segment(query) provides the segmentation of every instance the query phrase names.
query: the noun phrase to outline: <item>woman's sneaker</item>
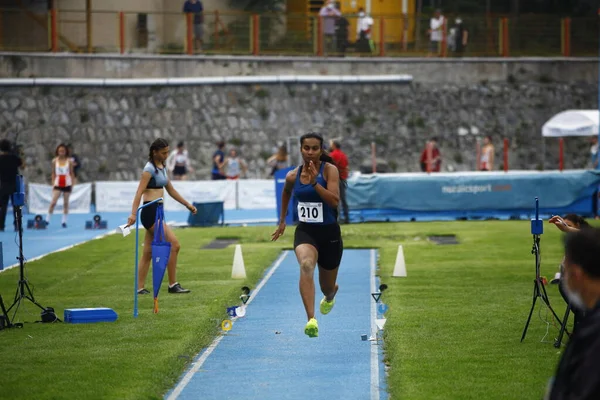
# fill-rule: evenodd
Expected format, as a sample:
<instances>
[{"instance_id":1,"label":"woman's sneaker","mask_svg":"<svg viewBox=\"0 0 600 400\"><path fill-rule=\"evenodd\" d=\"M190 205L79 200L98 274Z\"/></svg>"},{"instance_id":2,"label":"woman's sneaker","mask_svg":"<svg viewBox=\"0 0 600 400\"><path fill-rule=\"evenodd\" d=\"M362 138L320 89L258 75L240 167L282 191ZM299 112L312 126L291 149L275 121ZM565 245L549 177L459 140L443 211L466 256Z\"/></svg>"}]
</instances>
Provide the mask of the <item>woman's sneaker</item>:
<instances>
[{"instance_id":1,"label":"woman's sneaker","mask_svg":"<svg viewBox=\"0 0 600 400\"><path fill-rule=\"evenodd\" d=\"M137 293L140 295L150 294L150 291L146 290L148 289L143 288L142 289L138 289Z\"/></svg>"},{"instance_id":2,"label":"woman's sneaker","mask_svg":"<svg viewBox=\"0 0 600 400\"><path fill-rule=\"evenodd\" d=\"M172 286L169 286L168 288L168 292L171 293L181 294L184 293L189 293L190 291L190 290L182 288L182 286L178 283L177 283Z\"/></svg>"},{"instance_id":3,"label":"woman's sneaker","mask_svg":"<svg viewBox=\"0 0 600 400\"><path fill-rule=\"evenodd\" d=\"M312 338L317 337L318 337L318 324L316 319L315 318L311 318L308 322L305 327L305 334Z\"/></svg>"},{"instance_id":4,"label":"woman's sneaker","mask_svg":"<svg viewBox=\"0 0 600 400\"><path fill-rule=\"evenodd\" d=\"M321 314L325 315L329 313L332 309L335 304L335 298L330 301L330 302L326 300L326 296L325 298L324 296L320 303L320 310Z\"/></svg>"}]
</instances>

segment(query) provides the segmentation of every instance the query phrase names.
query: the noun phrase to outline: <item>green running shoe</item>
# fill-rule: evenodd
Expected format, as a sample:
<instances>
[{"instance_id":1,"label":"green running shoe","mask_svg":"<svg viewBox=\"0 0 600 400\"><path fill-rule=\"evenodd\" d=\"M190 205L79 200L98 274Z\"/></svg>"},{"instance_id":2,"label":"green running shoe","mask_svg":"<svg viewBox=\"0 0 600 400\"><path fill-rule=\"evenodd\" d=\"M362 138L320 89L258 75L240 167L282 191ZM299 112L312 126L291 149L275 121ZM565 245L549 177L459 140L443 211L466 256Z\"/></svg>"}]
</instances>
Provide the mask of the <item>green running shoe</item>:
<instances>
[{"instance_id":1,"label":"green running shoe","mask_svg":"<svg viewBox=\"0 0 600 400\"><path fill-rule=\"evenodd\" d=\"M316 319L315 318L311 318L308 322L305 327L305 334L312 338L317 337L318 337L318 324Z\"/></svg>"},{"instance_id":2,"label":"green running shoe","mask_svg":"<svg viewBox=\"0 0 600 400\"><path fill-rule=\"evenodd\" d=\"M325 315L329 313L332 309L335 304L335 298L330 301L332 302L328 302L325 297L321 300L320 305L320 310L321 314Z\"/></svg>"}]
</instances>

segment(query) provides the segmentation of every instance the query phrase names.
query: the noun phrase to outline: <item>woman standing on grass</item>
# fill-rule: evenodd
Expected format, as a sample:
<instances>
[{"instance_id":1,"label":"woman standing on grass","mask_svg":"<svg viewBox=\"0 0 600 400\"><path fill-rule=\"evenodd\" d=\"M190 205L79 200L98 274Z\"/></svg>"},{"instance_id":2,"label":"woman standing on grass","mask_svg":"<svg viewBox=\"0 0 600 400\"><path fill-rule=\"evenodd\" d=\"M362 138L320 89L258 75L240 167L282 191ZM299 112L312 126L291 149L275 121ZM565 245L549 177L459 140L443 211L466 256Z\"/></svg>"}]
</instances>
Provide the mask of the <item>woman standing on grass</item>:
<instances>
[{"instance_id":1,"label":"woman standing on grass","mask_svg":"<svg viewBox=\"0 0 600 400\"><path fill-rule=\"evenodd\" d=\"M335 296L338 290L337 279L338 269L343 253L343 244L340 227L338 223L339 183L339 172L332 159L323 149L323 138L317 133L307 133L300 138L301 152L304 164L288 172L283 191L280 221L277 229L272 235L273 242L283 235L286 227L285 220L292 191L298 202L298 211L299 223L295 229L294 245L295 253L300 266L300 279L299 286L308 321L305 327L305 334L311 337L318 337L318 324L314 316L315 291L314 272L317 263L319 268L319 280L320 288L324 296L320 303L320 312L328 315L335 303Z\"/></svg>"},{"instance_id":2,"label":"woman standing on grass","mask_svg":"<svg viewBox=\"0 0 600 400\"><path fill-rule=\"evenodd\" d=\"M164 188L171 197L186 207L191 213L196 214L196 208L185 200L174 188L168 180L165 163L169 155L169 145L165 139L159 138L150 145L148 160L143 170L140 182L132 204L132 213L128 219L128 225L133 225L136 220L137 210L143 197L144 205L164 196ZM144 286L152 256L152 244L156 214L158 207L163 207L163 202L158 202L141 209L140 221L146 230L144 240L144 246L142 256L139 263L138 288L138 294L146 294L150 293ZM184 289L176 280L177 257L180 249L180 244L170 227L164 222L164 229L166 240L171 243L171 251L167 267L169 283L168 293L189 293L189 289Z\"/></svg>"}]
</instances>

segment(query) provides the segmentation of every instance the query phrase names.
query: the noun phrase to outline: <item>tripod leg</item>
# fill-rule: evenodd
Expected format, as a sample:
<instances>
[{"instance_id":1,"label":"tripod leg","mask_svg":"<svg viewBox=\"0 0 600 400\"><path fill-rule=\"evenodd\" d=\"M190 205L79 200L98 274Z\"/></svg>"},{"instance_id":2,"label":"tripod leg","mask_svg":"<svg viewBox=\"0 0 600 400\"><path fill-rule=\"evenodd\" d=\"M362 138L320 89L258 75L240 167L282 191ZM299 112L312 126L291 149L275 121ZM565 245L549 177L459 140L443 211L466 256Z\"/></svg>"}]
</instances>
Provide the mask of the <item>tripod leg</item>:
<instances>
[{"instance_id":1,"label":"tripod leg","mask_svg":"<svg viewBox=\"0 0 600 400\"><path fill-rule=\"evenodd\" d=\"M534 310L537 299L539 295L539 289L537 285L537 282L534 282L534 290L533 301L527 321L522 335L521 342L523 341L526 335L529 324Z\"/></svg>"},{"instance_id":2,"label":"tripod leg","mask_svg":"<svg viewBox=\"0 0 600 400\"><path fill-rule=\"evenodd\" d=\"M554 348L559 348L561 345L564 333L565 333L569 315L571 308L570 304L568 304L561 324L561 328L558 336L554 344Z\"/></svg>"},{"instance_id":3,"label":"tripod leg","mask_svg":"<svg viewBox=\"0 0 600 400\"><path fill-rule=\"evenodd\" d=\"M33 294L27 282L26 283L25 281L24 286L26 289L27 294L24 295L24 298L28 299L31 302L40 308L40 309L45 310L45 308L37 302L36 301L34 298Z\"/></svg>"},{"instance_id":4,"label":"tripod leg","mask_svg":"<svg viewBox=\"0 0 600 400\"><path fill-rule=\"evenodd\" d=\"M563 322L553 309L551 305L545 288L543 284L540 281L539 285L540 285L542 289L542 293L541 295L542 299L547 306L549 308L557 322L561 325L561 328L563 326ZM565 326L565 331L569 334L568 330L567 332Z\"/></svg>"},{"instance_id":5,"label":"tripod leg","mask_svg":"<svg viewBox=\"0 0 600 400\"><path fill-rule=\"evenodd\" d=\"M17 306L20 301L21 297L22 299L21 292L22 294L21 286L21 282L19 282L15 295L14 300L12 304L7 310L7 312L11 312L10 311L13 307Z\"/></svg>"}]
</instances>

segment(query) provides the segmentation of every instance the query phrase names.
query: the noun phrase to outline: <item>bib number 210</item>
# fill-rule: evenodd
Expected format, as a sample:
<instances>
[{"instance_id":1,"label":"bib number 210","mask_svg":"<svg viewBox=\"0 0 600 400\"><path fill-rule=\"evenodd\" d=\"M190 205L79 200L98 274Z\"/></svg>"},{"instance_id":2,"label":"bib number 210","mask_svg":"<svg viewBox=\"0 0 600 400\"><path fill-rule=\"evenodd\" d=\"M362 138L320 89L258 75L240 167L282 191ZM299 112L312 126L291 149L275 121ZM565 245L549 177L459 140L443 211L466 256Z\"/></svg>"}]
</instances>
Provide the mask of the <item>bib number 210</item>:
<instances>
[{"instance_id":1,"label":"bib number 210","mask_svg":"<svg viewBox=\"0 0 600 400\"><path fill-rule=\"evenodd\" d=\"M299 221L307 223L323 223L323 206L321 202L312 202L308 203L300 202L298 204L298 215Z\"/></svg>"}]
</instances>

